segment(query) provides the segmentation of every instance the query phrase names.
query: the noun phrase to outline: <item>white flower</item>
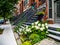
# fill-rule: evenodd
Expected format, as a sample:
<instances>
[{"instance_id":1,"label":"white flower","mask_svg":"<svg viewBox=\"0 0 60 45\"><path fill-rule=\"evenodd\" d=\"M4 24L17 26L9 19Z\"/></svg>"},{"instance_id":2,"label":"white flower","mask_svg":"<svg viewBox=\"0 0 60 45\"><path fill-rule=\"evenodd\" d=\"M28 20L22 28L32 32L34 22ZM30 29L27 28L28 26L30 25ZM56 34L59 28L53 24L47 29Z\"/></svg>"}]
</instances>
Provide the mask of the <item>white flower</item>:
<instances>
[{"instance_id":1,"label":"white flower","mask_svg":"<svg viewBox=\"0 0 60 45\"><path fill-rule=\"evenodd\" d=\"M42 31L45 29L41 28L39 29Z\"/></svg>"},{"instance_id":2,"label":"white flower","mask_svg":"<svg viewBox=\"0 0 60 45\"><path fill-rule=\"evenodd\" d=\"M46 26L49 24L45 23Z\"/></svg>"},{"instance_id":3,"label":"white flower","mask_svg":"<svg viewBox=\"0 0 60 45\"><path fill-rule=\"evenodd\" d=\"M34 23L32 23L32 26L34 26Z\"/></svg>"},{"instance_id":4,"label":"white flower","mask_svg":"<svg viewBox=\"0 0 60 45\"><path fill-rule=\"evenodd\" d=\"M41 26L40 22L38 25L39 26Z\"/></svg>"},{"instance_id":5,"label":"white flower","mask_svg":"<svg viewBox=\"0 0 60 45\"><path fill-rule=\"evenodd\" d=\"M34 23L37 24L40 22L38 21L36 22Z\"/></svg>"},{"instance_id":6,"label":"white flower","mask_svg":"<svg viewBox=\"0 0 60 45\"><path fill-rule=\"evenodd\" d=\"M45 27L48 29L48 26Z\"/></svg>"},{"instance_id":7,"label":"white flower","mask_svg":"<svg viewBox=\"0 0 60 45\"><path fill-rule=\"evenodd\" d=\"M31 27L34 28L34 26Z\"/></svg>"},{"instance_id":8,"label":"white flower","mask_svg":"<svg viewBox=\"0 0 60 45\"><path fill-rule=\"evenodd\" d=\"M21 31L23 30L19 28L20 33Z\"/></svg>"},{"instance_id":9,"label":"white flower","mask_svg":"<svg viewBox=\"0 0 60 45\"><path fill-rule=\"evenodd\" d=\"M44 24L42 24L42 27L44 27Z\"/></svg>"},{"instance_id":10,"label":"white flower","mask_svg":"<svg viewBox=\"0 0 60 45\"><path fill-rule=\"evenodd\" d=\"M31 30L30 32L32 32Z\"/></svg>"},{"instance_id":11,"label":"white flower","mask_svg":"<svg viewBox=\"0 0 60 45\"><path fill-rule=\"evenodd\" d=\"M36 29L40 29L40 27L39 26L35 26Z\"/></svg>"},{"instance_id":12,"label":"white flower","mask_svg":"<svg viewBox=\"0 0 60 45\"><path fill-rule=\"evenodd\" d=\"M45 27L41 27L44 29L45 29Z\"/></svg>"},{"instance_id":13,"label":"white flower","mask_svg":"<svg viewBox=\"0 0 60 45\"><path fill-rule=\"evenodd\" d=\"M31 30L30 28L25 30L28 32L32 31Z\"/></svg>"},{"instance_id":14,"label":"white flower","mask_svg":"<svg viewBox=\"0 0 60 45\"><path fill-rule=\"evenodd\" d=\"M29 29L26 29L27 32L29 32Z\"/></svg>"}]
</instances>

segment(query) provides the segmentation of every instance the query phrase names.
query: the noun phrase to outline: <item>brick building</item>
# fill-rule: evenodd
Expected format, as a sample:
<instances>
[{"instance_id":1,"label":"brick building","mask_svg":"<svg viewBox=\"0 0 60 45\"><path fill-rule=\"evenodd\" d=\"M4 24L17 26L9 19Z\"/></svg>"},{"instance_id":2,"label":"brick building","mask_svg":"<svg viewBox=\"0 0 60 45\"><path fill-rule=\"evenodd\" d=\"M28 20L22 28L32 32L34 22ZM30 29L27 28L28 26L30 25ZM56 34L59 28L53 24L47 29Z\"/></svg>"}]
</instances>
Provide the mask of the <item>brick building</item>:
<instances>
[{"instance_id":1,"label":"brick building","mask_svg":"<svg viewBox=\"0 0 60 45\"><path fill-rule=\"evenodd\" d=\"M16 8L21 8L16 10L18 11L15 12L19 13L17 12L21 13L31 6L32 4L32 3L36 2L36 8L40 6L41 5L47 1L45 0L20 0L17 5L19 6Z\"/></svg>"}]
</instances>

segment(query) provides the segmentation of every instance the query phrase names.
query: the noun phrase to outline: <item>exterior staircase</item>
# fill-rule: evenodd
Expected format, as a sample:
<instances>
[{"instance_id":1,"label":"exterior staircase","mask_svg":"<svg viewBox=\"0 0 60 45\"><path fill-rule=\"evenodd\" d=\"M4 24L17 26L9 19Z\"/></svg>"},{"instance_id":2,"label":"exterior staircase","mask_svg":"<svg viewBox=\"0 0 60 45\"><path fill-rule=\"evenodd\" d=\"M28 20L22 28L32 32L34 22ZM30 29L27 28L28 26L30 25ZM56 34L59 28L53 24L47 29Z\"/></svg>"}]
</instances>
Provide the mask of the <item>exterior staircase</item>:
<instances>
[{"instance_id":1,"label":"exterior staircase","mask_svg":"<svg viewBox=\"0 0 60 45\"><path fill-rule=\"evenodd\" d=\"M13 18L11 22L14 22L11 24L16 25L20 25L24 22L29 21L27 20L31 19L31 17L35 15L36 11L36 10L31 9L33 8L29 8L29 9L25 11L21 14ZM33 21L33 18L32 19Z\"/></svg>"},{"instance_id":2,"label":"exterior staircase","mask_svg":"<svg viewBox=\"0 0 60 45\"><path fill-rule=\"evenodd\" d=\"M60 41L60 32L56 30L56 28L60 28L60 24L49 24L51 25L47 25L49 26L48 30L49 34L48 36L52 38Z\"/></svg>"},{"instance_id":3,"label":"exterior staircase","mask_svg":"<svg viewBox=\"0 0 60 45\"><path fill-rule=\"evenodd\" d=\"M37 21L37 17L39 16L35 15L32 17L27 21L23 23L22 24L20 27L22 29L23 29L27 26L31 25L33 22Z\"/></svg>"}]
</instances>

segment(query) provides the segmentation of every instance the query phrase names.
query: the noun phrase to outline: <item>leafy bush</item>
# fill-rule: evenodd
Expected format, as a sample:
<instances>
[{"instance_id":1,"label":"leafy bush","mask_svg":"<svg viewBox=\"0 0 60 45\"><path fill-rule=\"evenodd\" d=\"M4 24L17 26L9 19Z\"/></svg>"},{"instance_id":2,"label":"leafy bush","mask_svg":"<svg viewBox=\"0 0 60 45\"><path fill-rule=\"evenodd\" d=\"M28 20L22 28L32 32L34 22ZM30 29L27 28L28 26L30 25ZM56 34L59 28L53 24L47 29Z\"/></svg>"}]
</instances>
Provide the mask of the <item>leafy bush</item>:
<instances>
[{"instance_id":1,"label":"leafy bush","mask_svg":"<svg viewBox=\"0 0 60 45\"><path fill-rule=\"evenodd\" d=\"M39 41L40 41L40 38L38 34L33 34L33 33L28 37L32 40L32 44L34 44Z\"/></svg>"},{"instance_id":2,"label":"leafy bush","mask_svg":"<svg viewBox=\"0 0 60 45\"><path fill-rule=\"evenodd\" d=\"M0 27L0 34L2 34L4 29L1 29Z\"/></svg>"},{"instance_id":3,"label":"leafy bush","mask_svg":"<svg viewBox=\"0 0 60 45\"><path fill-rule=\"evenodd\" d=\"M29 26L26 25L26 27L22 29L20 27L19 30L20 34L22 36L20 36L23 44L23 42L27 41L31 41L31 42L33 45L38 42L42 40L47 37L48 31L47 32L48 26L47 22L42 22L38 21L33 23ZM27 45L28 44L26 44L26 45ZM24 43L24 44L25 44L25 43Z\"/></svg>"},{"instance_id":4,"label":"leafy bush","mask_svg":"<svg viewBox=\"0 0 60 45\"><path fill-rule=\"evenodd\" d=\"M32 45L30 41L27 41L22 44L23 45Z\"/></svg>"},{"instance_id":5,"label":"leafy bush","mask_svg":"<svg viewBox=\"0 0 60 45\"><path fill-rule=\"evenodd\" d=\"M38 15L43 14L45 13L43 12L37 12L36 14Z\"/></svg>"},{"instance_id":6,"label":"leafy bush","mask_svg":"<svg viewBox=\"0 0 60 45\"><path fill-rule=\"evenodd\" d=\"M55 29L60 32L60 28Z\"/></svg>"}]
</instances>

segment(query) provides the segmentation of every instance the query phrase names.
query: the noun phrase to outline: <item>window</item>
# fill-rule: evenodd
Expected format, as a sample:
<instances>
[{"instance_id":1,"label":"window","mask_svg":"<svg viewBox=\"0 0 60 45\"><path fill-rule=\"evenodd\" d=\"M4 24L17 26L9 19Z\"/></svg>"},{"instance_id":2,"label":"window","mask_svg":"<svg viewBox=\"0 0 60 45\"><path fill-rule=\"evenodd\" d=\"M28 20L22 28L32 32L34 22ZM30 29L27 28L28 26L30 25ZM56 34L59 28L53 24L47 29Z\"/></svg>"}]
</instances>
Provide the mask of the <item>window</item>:
<instances>
[{"instance_id":1,"label":"window","mask_svg":"<svg viewBox=\"0 0 60 45\"><path fill-rule=\"evenodd\" d=\"M49 0L49 8L52 8L52 0Z\"/></svg>"},{"instance_id":2,"label":"window","mask_svg":"<svg viewBox=\"0 0 60 45\"><path fill-rule=\"evenodd\" d=\"M49 0L49 18L52 18L52 0Z\"/></svg>"},{"instance_id":3,"label":"window","mask_svg":"<svg viewBox=\"0 0 60 45\"><path fill-rule=\"evenodd\" d=\"M52 18L52 9L49 9L49 18Z\"/></svg>"},{"instance_id":4,"label":"window","mask_svg":"<svg viewBox=\"0 0 60 45\"><path fill-rule=\"evenodd\" d=\"M60 17L60 1L58 1L57 4L57 17Z\"/></svg>"}]
</instances>

